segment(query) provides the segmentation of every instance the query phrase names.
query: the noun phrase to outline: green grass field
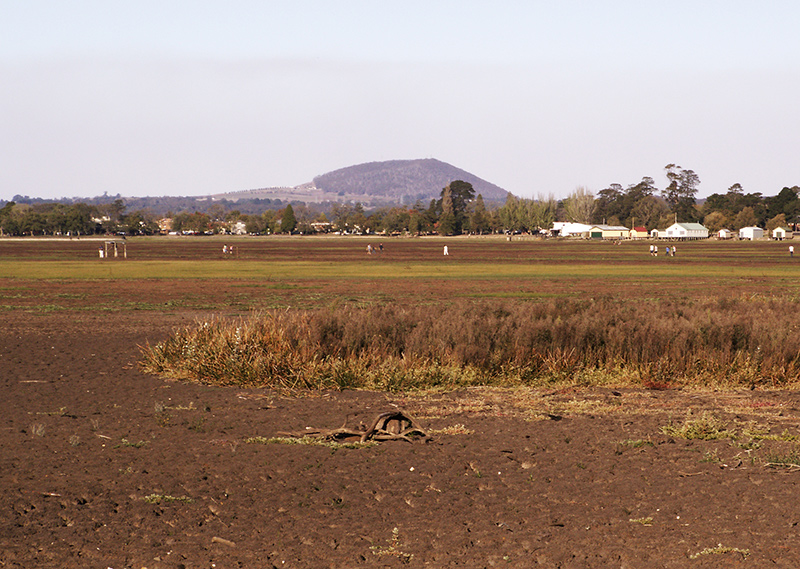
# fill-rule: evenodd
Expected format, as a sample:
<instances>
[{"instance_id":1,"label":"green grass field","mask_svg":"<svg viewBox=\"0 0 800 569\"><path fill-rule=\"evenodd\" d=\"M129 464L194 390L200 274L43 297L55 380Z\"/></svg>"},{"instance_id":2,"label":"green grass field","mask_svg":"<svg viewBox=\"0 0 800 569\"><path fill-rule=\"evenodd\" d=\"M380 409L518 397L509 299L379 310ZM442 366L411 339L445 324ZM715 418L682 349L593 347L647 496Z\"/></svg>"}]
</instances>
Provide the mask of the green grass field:
<instances>
[{"instance_id":1,"label":"green grass field","mask_svg":"<svg viewBox=\"0 0 800 569\"><path fill-rule=\"evenodd\" d=\"M392 279L408 280L423 279L498 281L525 279L593 280L597 289L612 293L614 283L689 287L702 294L706 286L725 281L726 286L734 288L753 279L759 280L765 289L794 287L800 276L800 258L789 258L785 242L723 242L711 241L678 243L678 256L667 258L664 254L665 243L660 243L660 257L654 258L648 254L649 242L625 242L620 245L589 241L523 240L508 242L504 238L393 239L301 237L285 238L140 238L127 240L128 259L101 259L97 257L97 241L83 240L64 241L0 240L0 278L31 280L220 279L230 281L269 281ZM365 254L366 243L386 242L385 252L370 256ZM221 244L233 244L237 252L235 257L221 255ZM452 254L445 258L441 253L442 244L448 244Z\"/></svg>"}]
</instances>

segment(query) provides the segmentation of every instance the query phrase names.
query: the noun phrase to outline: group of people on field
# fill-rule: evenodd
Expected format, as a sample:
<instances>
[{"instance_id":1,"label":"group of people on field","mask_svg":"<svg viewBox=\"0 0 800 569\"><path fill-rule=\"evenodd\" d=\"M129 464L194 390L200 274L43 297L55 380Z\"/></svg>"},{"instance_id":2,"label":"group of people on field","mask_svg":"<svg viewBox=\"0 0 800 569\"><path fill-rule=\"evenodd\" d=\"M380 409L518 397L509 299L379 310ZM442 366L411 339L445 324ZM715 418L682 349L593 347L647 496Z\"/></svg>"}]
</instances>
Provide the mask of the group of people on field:
<instances>
[{"instance_id":1,"label":"group of people on field","mask_svg":"<svg viewBox=\"0 0 800 569\"><path fill-rule=\"evenodd\" d=\"M676 254L676 246L666 246L666 256L670 256L674 257ZM658 246L654 244L650 244L650 255L656 257L658 256Z\"/></svg>"}]
</instances>

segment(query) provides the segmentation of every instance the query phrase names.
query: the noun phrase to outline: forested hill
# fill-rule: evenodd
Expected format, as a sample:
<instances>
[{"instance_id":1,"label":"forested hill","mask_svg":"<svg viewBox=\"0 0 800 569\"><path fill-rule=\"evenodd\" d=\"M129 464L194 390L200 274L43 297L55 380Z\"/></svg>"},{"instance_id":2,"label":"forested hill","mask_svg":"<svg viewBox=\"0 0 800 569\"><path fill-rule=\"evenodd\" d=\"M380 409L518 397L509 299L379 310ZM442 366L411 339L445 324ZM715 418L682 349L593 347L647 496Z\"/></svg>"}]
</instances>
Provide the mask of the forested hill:
<instances>
[{"instance_id":1,"label":"forested hill","mask_svg":"<svg viewBox=\"0 0 800 569\"><path fill-rule=\"evenodd\" d=\"M436 159L416 159L365 163L340 169L315 177L313 181L315 187L327 194L334 194L351 198L359 195L382 198L387 202L412 204L418 200L425 201L440 197L441 190L454 180L461 180L472 184L476 195L481 194L486 202L502 202L506 199L507 191L468 172Z\"/></svg>"}]
</instances>

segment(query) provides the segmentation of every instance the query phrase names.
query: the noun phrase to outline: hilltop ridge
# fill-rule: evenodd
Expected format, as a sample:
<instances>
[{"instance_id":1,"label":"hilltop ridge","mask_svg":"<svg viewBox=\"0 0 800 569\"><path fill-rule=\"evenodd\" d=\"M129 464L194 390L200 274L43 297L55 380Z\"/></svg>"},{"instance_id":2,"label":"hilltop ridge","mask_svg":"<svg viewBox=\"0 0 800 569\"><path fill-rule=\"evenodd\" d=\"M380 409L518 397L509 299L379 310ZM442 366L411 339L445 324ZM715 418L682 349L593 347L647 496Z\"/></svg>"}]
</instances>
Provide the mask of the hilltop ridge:
<instances>
[{"instance_id":1,"label":"hilltop ridge","mask_svg":"<svg viewBox=\"0 0 800 569\"><path fill-rule=\"evenodd\" d=\"M396 160L364 163L339 169L314 177L312 181L293 187L277 187L246 190L209 196L216 200L226 199L232 201L256 199L265 199L311 203L332 202L360 202L366 206L401 205L410 205L418 201L426 202L432 199L439 199L442 188L455 180L462 180L472 184L476 194L481 194L486 202L503 202L508 194L506 190L462 169L433 158L408 160Z\"/></svg>"}]
</instances>

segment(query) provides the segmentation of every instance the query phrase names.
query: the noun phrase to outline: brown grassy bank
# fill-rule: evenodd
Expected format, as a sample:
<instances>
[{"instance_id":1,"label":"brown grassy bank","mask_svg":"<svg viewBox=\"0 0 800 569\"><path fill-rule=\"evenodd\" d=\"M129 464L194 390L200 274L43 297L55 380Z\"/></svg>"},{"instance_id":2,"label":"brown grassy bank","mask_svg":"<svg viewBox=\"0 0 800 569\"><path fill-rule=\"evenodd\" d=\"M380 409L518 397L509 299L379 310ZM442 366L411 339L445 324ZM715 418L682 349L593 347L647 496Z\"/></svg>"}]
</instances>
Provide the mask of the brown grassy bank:
<instances>
[{"instance_id":1,"label":"brown grassy bank","mask_svg":"<svg viewBox=\"0 0 800 569\"><path fill-rule=\"evenodd\" d=\"M352 388L397 390L460 387L474 385L635 385L659 388L677 386L755 386L784 387L796 385L800 376L800 338L797 333L798 304L788 299L695 299L650 301L611 298L596 300L555 300L540 302L457 302L432 306L388 306L264 312L241 319L203 322L174 334L166 341L144 348L143 369L156 374L215 384L291 388L347 389Z\"/></svg>"}]
</instances>

